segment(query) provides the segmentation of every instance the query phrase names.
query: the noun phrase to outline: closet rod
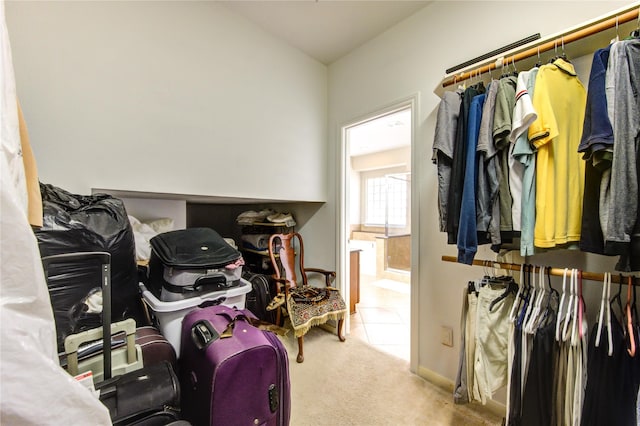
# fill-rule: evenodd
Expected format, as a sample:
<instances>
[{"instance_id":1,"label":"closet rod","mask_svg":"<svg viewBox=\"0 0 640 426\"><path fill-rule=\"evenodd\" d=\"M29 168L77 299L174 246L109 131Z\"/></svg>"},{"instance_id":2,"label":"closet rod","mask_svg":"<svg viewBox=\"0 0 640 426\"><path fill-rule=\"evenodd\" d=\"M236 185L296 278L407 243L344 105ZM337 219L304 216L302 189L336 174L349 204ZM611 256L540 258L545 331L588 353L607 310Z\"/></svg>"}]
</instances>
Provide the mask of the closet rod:
<instances>
[{"instance_id":1,"label":"closet rod","mask_svg":"<svg viewBox=\"0 0 640 426\"><path fill-rule=\"evenodd\" d=\"M526 50L503 59L502 63L505 65L535 56L539 54L553 49L560 48L562 44L566 44L591 36L600 32L634 20L639 17L639 11L637 7L636 9L617 15L605 20L578 30ZM468 79L474 76L481 75L497 68L497 61L454 76L442 82L442 87L446 87Z\"/></svg>"},{"instance_id":2,"label":"closet rod","mask_svg":"<svg viewBox=\"0 0 640 426\"><path fill-rule=\"evenodd\" d=\"M520 271L522 265L518 264L508 263L490 260L480 260L476 259L472 261L474 266L486 266L492 268L505 269L507 270ZM603 282L605 274L592 272L582 271L582 276L583 280L587 280ZM549 270L551 275L556 276L564 276L564 268L550 268ZM442 261L458 263L457 257L447 255L442 256ZM611 273L611 283L620 283L620 273ZM628 274L623 277L623 285L627 283ZM534 265L537 271L541 268L537 265ZM633 285L640 286L636 281L635 279Z\"/></svg>"}]
</instances>

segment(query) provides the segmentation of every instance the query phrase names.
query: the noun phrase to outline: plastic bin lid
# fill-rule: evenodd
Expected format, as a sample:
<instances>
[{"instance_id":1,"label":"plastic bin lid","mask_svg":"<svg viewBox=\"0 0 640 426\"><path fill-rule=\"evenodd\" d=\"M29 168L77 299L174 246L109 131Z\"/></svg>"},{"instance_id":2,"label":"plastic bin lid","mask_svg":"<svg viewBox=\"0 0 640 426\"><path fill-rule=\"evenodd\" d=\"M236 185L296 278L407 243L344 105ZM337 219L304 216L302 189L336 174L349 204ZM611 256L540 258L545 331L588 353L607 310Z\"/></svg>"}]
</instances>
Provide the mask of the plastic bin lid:
<instances>
[{"instance_id":1,"label":"plastic bin lid","mask_svg":"<svg viewBox=\"0 0 640 426\"><path fill-rule=\"evenodd\" d=\"M213 301L222 297L230 298L244 295L250 292L252 288L251 283L242 277L238 286L225 290L217 291L189 298L173 301L161 301L148 290L143 283L139 283L143 298L155 312L172 312L195 307L207 301Z\"/></svg>"}]
</instances>

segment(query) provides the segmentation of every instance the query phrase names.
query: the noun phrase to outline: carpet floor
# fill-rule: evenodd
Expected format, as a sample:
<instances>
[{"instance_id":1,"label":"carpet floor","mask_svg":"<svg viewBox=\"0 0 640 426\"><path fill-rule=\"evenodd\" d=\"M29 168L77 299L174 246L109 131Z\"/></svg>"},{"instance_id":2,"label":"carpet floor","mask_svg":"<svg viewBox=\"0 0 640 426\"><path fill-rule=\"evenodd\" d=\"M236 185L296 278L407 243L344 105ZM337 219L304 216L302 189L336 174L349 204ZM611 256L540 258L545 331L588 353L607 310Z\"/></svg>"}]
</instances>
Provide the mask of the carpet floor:
<instances>
[{"instance_id":1,"label":"carpet floor","mask_svg":"<svg viewBox=\"0 0 640 426\"><path fill-rule=\"evenodd\" d=\"M289 355L292 405L291 412L291 426L341 426L356 425L377 426L422 425L427 426L462 425L466 426L485 425L500 425L503 420L480 405L455 405L451 394L411 373L407 362L384 353L355 338L347 338L346 342L340 342L336 336L318 327L314 327L305 337L304 349L305 361L301 364L296 363L297 341L291 332L283 339Z\"/></svg>"}]
</instances>

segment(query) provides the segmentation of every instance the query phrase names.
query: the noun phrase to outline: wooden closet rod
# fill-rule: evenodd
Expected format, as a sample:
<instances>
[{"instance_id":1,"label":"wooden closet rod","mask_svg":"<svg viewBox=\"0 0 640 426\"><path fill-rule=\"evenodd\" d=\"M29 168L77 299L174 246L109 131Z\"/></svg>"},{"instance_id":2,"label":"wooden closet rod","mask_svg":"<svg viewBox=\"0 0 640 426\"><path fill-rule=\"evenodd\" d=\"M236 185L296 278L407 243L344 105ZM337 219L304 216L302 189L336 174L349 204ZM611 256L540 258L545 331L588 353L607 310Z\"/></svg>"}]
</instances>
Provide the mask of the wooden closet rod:
<instances>
[{"instance_id":1,"label":"wooden closet rod","mask_svg":"<svg viewBox=\"0 0 640 426\"><path fill-rule=\"evenodd\" d=\"M480 260L476 259L472 261L474 266L484 266L492 268L505 269L507 270L520 271L522 265L518 264L508 263L490 260ZM587 280L603 282L605 274L592 272L582 271L582 276L583 280ZM550 268L550 274L554 276L564 276L564 268ZM611 283L620 283L620 273L611 273ZM442 256L442 260L448 262L458 263L457 258L453 256ZM627 279L629 274L623 276L623 284L627 284ZM536 271L539 271L540 266L534 265ZM639 286L636 279L634 285Z\"/></svg>"},{"instance_id":2,"label":"wooden closet rod","mask_svg":"<svg viewBox=\"0 0 640 426\"><path fill-rule=\"evenodd\" d=\"M564 35L555 39L533 47L503 59L504 65L532 57L552 49L560 48L562 44L566 44L591 36L600 32L634 20L639 18L639 11L637 7L636 9L617 15L605 20L575 31ZM442 83L442 87L446 87L468 79L474 76L481 75L497 68L497 61L454 76L446 80Z\"/></svg>"}]
</instances>

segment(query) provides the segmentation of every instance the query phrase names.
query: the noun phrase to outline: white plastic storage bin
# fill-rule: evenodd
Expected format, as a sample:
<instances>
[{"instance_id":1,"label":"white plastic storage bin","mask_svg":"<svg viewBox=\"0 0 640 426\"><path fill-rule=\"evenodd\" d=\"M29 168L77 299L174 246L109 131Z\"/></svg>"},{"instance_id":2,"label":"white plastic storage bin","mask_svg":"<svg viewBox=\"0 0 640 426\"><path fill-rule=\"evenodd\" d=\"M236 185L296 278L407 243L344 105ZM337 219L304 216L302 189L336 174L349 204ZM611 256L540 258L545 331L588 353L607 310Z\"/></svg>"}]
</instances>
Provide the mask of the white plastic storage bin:
<instances>
[{"instance_id":1,"label":"white plastic storage bin","mask_svg":"<svg viewBox=\"0 0 640 426\"><path fill-rule=\"evenodd\" d=\"M224 298L221 304L231 307L235 307L241 309L245 309L246 294L250 292L252 288L251 283L245 279L241 279L239 285L226 290L213 292L185 299L173 301L161 301L153 294L141 283L139 283L143 298L145 302L151 309L157 320L160 331L175 349L177 355L180 356L181 331L183 317L189 312L197 307L204 302Z\"/></svg>"}]
</instances>

